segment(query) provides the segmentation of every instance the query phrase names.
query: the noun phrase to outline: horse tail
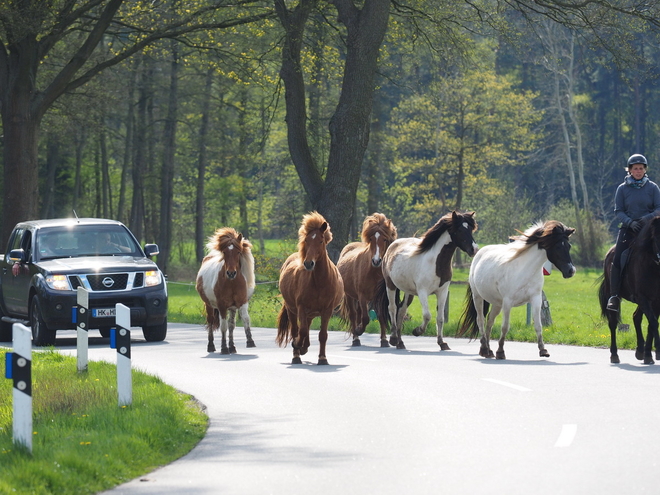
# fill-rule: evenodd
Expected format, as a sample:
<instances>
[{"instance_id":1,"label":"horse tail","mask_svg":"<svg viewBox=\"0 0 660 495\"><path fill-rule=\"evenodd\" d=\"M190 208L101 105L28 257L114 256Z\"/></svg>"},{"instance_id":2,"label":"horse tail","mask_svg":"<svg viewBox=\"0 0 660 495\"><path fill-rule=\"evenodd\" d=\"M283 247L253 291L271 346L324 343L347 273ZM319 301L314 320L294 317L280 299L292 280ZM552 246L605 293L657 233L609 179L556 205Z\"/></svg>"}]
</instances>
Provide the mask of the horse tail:
<instances>
[{"instance_id":1,"label":"horse tail","mask_svg":"<svg viewBox=\"0 0 660 495\"><path fill-rule=\"evenodd\" d=\"M374 298L372 302L374 309L377 315L379 321L384 322L389 325L390 321L388 308L389 302L385 280L383 279L377 285Z\"/></svg>"},{"instance_id":2,"label":"horse tail","mask_svg":"<svg viewBox=\"0 0 660 495\"><path fill-rule=\"evenodd\" d=\"M278 317L277 324L278 326L277 331L277 335L275 340L279 347L285 347L290 340L290 326L289 315L285 305L283 304Z\"/></svg>"},{"instance_id":3,"label":"horse tail","mask_svg":"<svg viewBox=\"0 0 660 495\"><path fill-rule=\"evenodd\" d=\"M458 329L456 333L456 337L463 337L467 335L471 340L476 339L479 335L479 330L477 322L477 312L472 295L472 290L470 285L468 283L466 294L464 311L459 319L458 325ZM490 305L487 301L484 301L484 316L488 313Z\"/></svg>"},{"instance_id":4,"label":"horse tail","mask_svg":"<svg viewBox=\"0 0 660 495\"><path fill-rule=\"evenodd\" d=\"M346 296L345 294L340 304L338 311L338 315L340 319L340 324L346 332L351 332L351 326L350 309L350 305L354 303L353 299Z\"/></svg>"}]
</instances>

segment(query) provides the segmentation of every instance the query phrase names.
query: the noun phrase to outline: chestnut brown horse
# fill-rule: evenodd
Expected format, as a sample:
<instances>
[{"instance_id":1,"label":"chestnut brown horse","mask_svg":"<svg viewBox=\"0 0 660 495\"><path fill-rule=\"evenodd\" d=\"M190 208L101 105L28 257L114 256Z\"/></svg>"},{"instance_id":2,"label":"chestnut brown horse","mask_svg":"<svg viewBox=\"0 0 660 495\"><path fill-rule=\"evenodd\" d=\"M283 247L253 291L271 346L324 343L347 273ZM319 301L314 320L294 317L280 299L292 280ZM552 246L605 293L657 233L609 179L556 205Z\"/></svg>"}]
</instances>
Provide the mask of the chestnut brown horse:
<instances>
[{"instance_id":1,"label":"chestnut brown horse","mask_svg":"<svg viewBox=\"0 0 660 495\"><path fill-rule=\"evenodd\" d=\"M369 304L374 300L378 283L383 280L383 276L381 267L383 256L389 246L397 237L397 231L394 225L384 214L376 213L366 217L362 225L361 242L354 242L345 246L340 255L337 267L342 277L345 294L340 310L340 316L347 325L347 331L353 335L353 346L361 346L359 337L365 330L370 321L369 310ZM388 324L386 318L379 318L381 334L381 347L389 347L387 339Z\"/></svg>"},{"instance_id":2,"label":"chestnut brown horse","mask_svg":"<svg viewBox=\"0 0 660 495\"><path fill-rule=\"evenodd\" d=\"M248 310L248 303L255 289L254 259L251 250L252 244L233 228L220 228L210 237L207 245L208 255L204 258L196 279L196 288L205 306L208 341L207 351L212 353L216 350L212 333L220 327L222 333L221 354L236 353L233 338L236 314L238 310L243 323L247 340L247 347L255 347L251 332ZM229 343L225 335L229 329Z\"/></svg>"},{"instance_id":3,"label":"chestnut brown horse","mask_svg":"<svg viewBox=\"0 0 660 495\"><path fill-rule=\"evenodd\" d=\"M323 216L315 211L304 216L299 232L298 252L291 254L282 265L279 282L279 288L283 298L283 305L278 317L278 329L276 341L280 347L286 346L287 342L292 342L293 350L292 364L303 364L300 356L306 354L310 345L309 331L312 320L316 317L321 317L321 326L319 334L320 347L318 365L328 365L325 353L328 334L328 324L334 310L341 302L344 292L342 279L336 267L328 255L326 246L332 239L330 228Z\"/></svg>"}]
</instances>

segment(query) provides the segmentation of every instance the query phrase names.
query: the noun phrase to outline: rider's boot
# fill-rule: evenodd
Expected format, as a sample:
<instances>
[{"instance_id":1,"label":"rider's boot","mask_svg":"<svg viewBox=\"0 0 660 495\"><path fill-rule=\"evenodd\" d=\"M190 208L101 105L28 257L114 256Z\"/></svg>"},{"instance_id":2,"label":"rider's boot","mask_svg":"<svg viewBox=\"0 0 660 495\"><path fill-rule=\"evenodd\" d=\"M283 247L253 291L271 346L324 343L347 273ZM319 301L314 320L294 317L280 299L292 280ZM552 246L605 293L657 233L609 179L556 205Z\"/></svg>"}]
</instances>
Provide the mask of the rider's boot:
<instances>
[{"instance_id":1,"label":"rider's boot","mask_svg":"<svg viewBox=\"0 0 660 495\"><path fill-rule=\"evenodd\" d=\"M619 294L621 279L621 272L620 268L616 266L612 266L611 272L610 285L610 293L612 294L608 301L607 306L608 311L618 312L620 308L620 299Z\"/></svg>"}]
</instances>

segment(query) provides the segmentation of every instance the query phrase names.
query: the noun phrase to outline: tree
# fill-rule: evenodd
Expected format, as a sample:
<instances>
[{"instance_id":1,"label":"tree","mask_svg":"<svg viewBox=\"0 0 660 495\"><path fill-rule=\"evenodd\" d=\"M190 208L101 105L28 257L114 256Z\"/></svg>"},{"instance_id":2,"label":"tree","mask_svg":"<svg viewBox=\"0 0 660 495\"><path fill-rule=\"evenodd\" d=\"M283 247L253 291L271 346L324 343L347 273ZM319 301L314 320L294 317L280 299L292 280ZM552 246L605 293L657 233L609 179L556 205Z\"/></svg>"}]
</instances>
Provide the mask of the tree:
<instances>
[{"instance_id":1,"label":"tree","mask_svg":"<svg viewBox=\"0 0 660 495\"><path fill-rule=\"evenodd\" d=\"M117 0L52 0L46 3L41 0L25 0L18 2L3 2L0 6L0 107L4 136L4 186L1 242L6 241L15 223L21 220L38 217L39 200L37 150L40 126L44 115L59 97L82 86L106 69L115 65L163 38L178 38L198 30L217 29L259 21L274 15L268 10L259 7L253 15L245 15L246 5L260 6L256 0L233 6L220 2L204 1L182 6L168 2L159 3ZM111 50L97 50L102 42L110 46ZM46 58L48 70L42 70ZM172 9L178 9L175 15L171 15ZM163 19L176 19L169 22Z\"/></svg>"}]
</instances>

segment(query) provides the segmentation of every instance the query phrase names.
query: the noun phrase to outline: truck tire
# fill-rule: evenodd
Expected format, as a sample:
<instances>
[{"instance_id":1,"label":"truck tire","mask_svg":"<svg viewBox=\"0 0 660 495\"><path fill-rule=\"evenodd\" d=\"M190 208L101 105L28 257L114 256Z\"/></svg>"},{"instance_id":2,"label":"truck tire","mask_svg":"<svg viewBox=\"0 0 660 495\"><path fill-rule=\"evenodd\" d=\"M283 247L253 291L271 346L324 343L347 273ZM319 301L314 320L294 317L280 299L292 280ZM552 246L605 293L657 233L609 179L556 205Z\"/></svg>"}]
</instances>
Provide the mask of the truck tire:
<instances>
[{"instance_id":1,"label":"truck tire","mask_svg":"<svg viewBox=\"0 0 660 495\"><path fill-rule=\"evenodd\" d=\"M166 338L167 332L167 317L161 324L142 327L144 337L147 342L158 342L162 341Z\"/></svg>"},{"instance_id":2,"label":"truck tire","mask_svg":"<svg viewBox=\"0 0 660 495\"><path fill-rule=\"evenodd\" d=\"M42 317L40 302L38 296L34 296L31 303L30 318L31 329L32 333L33 345L38 346L47 346L55 344L56 331L48 329Z\"/></svg>"}]
</instances>

